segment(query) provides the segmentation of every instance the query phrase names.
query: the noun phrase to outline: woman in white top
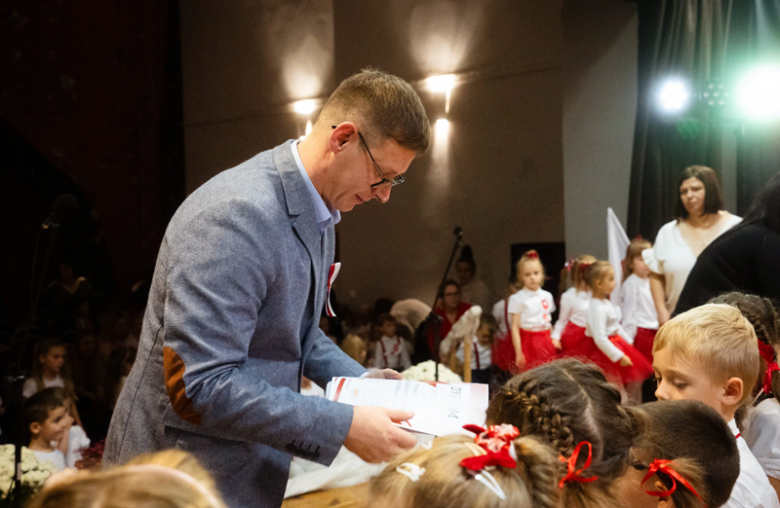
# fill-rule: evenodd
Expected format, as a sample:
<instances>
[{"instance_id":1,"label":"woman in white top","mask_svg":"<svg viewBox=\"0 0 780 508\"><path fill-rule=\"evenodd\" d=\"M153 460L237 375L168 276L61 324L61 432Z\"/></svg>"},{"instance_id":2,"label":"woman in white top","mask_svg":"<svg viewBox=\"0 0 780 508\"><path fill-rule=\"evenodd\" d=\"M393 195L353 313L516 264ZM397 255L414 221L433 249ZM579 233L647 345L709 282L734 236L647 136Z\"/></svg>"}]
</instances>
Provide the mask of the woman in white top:
<instances>
[{"instance_id":1,"label":"woman in white top","mask_svg":"<svg viewBox=\"0 0 780 508\"><path fill-rule=\"evenodd\" d=\"M666 224L659 230L652 249L648 249L643 252L643 258L652 271L650 278L650 286L660 325L669 320L688 276L700 253L717 237L740 222L741 218L724 211L722 193L714 171L710 168L703 166L690 166L683 171L679 181L680 200L677 202L675 211L676 219Z\"/></svg>"}]
</instances>

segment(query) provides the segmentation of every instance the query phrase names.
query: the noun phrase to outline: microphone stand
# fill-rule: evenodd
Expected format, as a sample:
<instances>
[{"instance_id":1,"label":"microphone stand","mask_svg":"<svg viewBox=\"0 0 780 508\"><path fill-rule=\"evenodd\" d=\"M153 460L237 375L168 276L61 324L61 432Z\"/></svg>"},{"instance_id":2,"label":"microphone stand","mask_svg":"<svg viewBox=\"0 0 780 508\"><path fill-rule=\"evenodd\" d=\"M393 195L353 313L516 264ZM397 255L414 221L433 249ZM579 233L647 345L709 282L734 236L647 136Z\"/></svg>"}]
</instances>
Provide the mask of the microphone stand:
<instances>
[{"instance_id":1,"label":"microphone stand","mask_svg":"<svg viewBox=\"0 0 780 508\"><path fill-rule=\"evenodd\" d=\"M24 426L23 393L25 374L23 363L24 356L31 329L33 325L49 262L57 234L59 224L55 221L47 219L40 229L50 229L51 233L48 244L41 273L37 285L35 279L35 265L37 257L39 243L36 241L33 259L30 309L27 321L21 338L14 343L17 348L16 358L11 367L8 379L13 397L11 404L16 406L16 434L14 439L15 455L14 508L22 508L22 450L26 433Z\"/></svg>"},{"instance_id":2,"label":"microphone stand","mask_svg":"<svg viewBox=\"0 0 780 508\"><path fill-rule=\"evenodd\" d=\"M434 312L437 302L443 293L443 287L446 281L456 254L461 245L463 233L461 226L456 226L453 232L456 238L447 266L445 270L433 304L432 309L427 318L427 326L429 331L434 326L434 348L433 355L435 362L435 381L439 382L439 364L441 360L440 356L441 326L443 318Z\"/></svg>"}]
</instances>

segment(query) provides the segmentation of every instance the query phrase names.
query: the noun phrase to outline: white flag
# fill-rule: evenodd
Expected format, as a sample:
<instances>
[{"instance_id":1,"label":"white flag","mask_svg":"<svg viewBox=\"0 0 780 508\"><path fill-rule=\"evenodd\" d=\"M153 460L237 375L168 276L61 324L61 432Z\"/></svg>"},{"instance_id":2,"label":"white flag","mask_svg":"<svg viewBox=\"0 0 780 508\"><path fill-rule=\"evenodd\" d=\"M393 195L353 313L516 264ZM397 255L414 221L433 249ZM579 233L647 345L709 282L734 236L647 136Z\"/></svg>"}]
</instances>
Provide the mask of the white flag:
<instances>
[{"instance_id":1,"label":"white flag","mask_svg":"<svg viewBox=\"0 0 780 508\"><path fill-rule=\"evenodd\" d=\"M623 271L622 262L630 242L626 233L622 225L610 206L607 211L607 221L608 251L609 261L613 268L615 275L615 288L611 295L610 300L615 306L619 307L622 302L622 295L621 291L623 278Z\"/></svg>"}]
</instances>

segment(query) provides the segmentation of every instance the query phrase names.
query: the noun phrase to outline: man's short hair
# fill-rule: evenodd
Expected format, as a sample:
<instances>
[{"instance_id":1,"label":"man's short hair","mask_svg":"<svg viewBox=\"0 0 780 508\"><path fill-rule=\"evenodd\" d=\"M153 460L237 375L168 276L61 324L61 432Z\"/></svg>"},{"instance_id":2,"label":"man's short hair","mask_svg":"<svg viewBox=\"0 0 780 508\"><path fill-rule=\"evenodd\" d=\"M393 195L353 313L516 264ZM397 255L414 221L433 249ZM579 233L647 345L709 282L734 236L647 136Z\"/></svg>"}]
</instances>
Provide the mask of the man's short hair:
<instances>
[{"instance_id":1,"label":"man's short hair","mask_svg":"<svg viewBox=\"0 0 780 508\"><path fill-rule=\"evenodd\" d=\"M732 488L736 481L740 471L739 451L732 432L720 414L712 408L701 402L690 400L652 402L639 406L636 410L645 417L645 428L635 443L633 449L638 458L647 461L655 459L673 460L683 458L692 459L702 470L705 487L704 500L707 506L721 506L729 499Z\"/></svg>"},{"instance_id":2,"label":"man's short hair","mask_svg":"<svg viewBox=\"0 0 780 508\"><path fill-rule=\"evenodd\" d=\"M694 360L700 363L714 382L723 382L735 376L743 381L743 397L740 402L751 396L752 389L758 378L760 367L757 338L752 325L736 307L723 304L706 304L681 314L664 324L659 330L654 341L653 354L667 348L672 357L688 361Z\"/></svg>"},{"instance_id":3,"label":"man's short hair","mask_svg":"<svg viewBox=\"0 0 780 508\"><path fill-rule=\"evenodd\" d=\"M323 107L320 117L325 123L336 123L344 121L355 121L371 135L395 140L401 147L413 151L418 155L424 153L430 145L431 133L430 124L421 100L409 83L393 75L375 69L366 69L341 82Z\"/></svg>"},{"instance_id":4,"label":"man's short hair","mask_svg":"<svg viewBox=\"0 0 780 508\"><path fill-rule=\"evenodd\" d=\"M59 394L55 388L47 388L35 394L25 401L24 406L24 414L25 428L29 429L30 425L34 423L42 424L48 419L50 411L64 406L64 401L60 398Z\"/></svg>"}]
</instances>

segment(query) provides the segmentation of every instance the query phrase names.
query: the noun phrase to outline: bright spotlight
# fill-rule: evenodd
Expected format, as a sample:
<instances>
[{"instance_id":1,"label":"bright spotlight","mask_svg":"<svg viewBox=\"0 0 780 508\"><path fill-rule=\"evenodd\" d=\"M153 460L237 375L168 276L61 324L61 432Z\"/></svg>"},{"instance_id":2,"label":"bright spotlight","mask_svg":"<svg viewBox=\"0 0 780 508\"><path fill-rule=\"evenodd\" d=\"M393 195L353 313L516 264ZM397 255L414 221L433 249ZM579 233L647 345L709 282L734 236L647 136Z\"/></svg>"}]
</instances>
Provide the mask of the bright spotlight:
<instances>
[{"instance_id":1,"label":"bright spotlight","mask_svg":"<svg viewBox=\"0 0 780 508\"><path fill-rule=\"evenodd\" d=\"M435 134L437 138L444 137L448 135L450 127L450 122L446 119L441 118L437 120L435 124Z\"/></svg>"},{"instance_id":2,"label":"bright spotlight","mask_svg":"<svg viewBox=\"0 0 780 508\"><path fill-rule=\"evenodd\" d=\"M304 100L300 100L293 103L293 108L296 113L303 115L310 115L315 111L317 104L314 99L308 99Z\"/></svg>"},{"instance_id":3,"label":"bright spotlight","mask_svg":"<svg viewBox=\"0 0 780 508\"><path fill-rule=\"evenodd\" d=\"M753 69L744 75L737 85L735 92L735 98L738 111L748 119L760 121L768 121L780 119L780 65L766 65Z\"/></svg>"},{"instance_id":4,"label":"bright spotlight","mask_svg":"<svg viewBox=\"0 0 780 508\"><path fill-rule=\"evenodd\" d=\"M658 95L658 105L661 111L665 113L678 113L682 111L688 106L691 96L688 86L682 81L678 79L669 79L661 85Z\"/></svg>"},{"instance_id":5,"label":"bright spotlight","mask_svg":"<svg viewBox=\"0 0 780 508\"><path fill-rule=\"evenodd\" d=\"M455 85L457 80L456 76L453 74L448 74L446 75L441 75L429 77L425 81L428 87L432 92L441 93L447 93L451 92Z\"/></svg>"}]
</instances>

